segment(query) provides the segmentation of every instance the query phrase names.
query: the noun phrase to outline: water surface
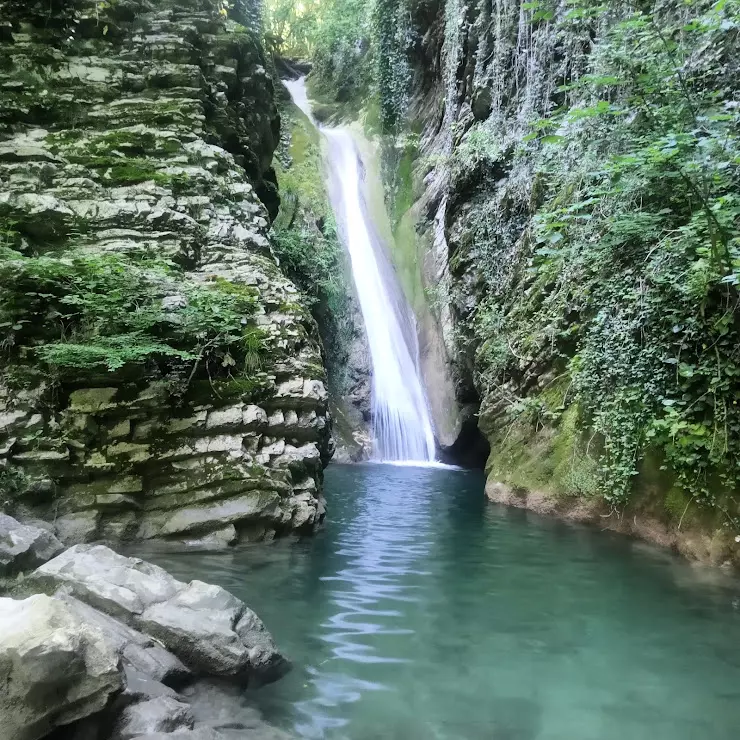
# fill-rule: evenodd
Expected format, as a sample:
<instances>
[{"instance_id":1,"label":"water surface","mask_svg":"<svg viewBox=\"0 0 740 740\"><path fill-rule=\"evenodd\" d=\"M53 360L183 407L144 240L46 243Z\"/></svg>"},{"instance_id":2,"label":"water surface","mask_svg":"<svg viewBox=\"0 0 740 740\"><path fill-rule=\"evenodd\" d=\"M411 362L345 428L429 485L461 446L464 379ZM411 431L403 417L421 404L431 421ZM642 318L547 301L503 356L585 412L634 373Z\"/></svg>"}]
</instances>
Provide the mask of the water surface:
<instances>
[{"instance_id":1,"label":"water surface","mask_svg":"<svg viewBox=\"0 0 740 740\"><path fill-rule=\"evenodd\" d=\"M200 578L226 587L256 609L295 666L288 678L253 693L267 719L305 738L370 740L725 740L740 735L740 586L714 570L699 568L614 534L584 529L484 502L480 473L369 464L360 466L330 466L325 479L330 518L316 537L284 540L227 553L142 553L183 579Z\"/></svg>"}]
</instances>

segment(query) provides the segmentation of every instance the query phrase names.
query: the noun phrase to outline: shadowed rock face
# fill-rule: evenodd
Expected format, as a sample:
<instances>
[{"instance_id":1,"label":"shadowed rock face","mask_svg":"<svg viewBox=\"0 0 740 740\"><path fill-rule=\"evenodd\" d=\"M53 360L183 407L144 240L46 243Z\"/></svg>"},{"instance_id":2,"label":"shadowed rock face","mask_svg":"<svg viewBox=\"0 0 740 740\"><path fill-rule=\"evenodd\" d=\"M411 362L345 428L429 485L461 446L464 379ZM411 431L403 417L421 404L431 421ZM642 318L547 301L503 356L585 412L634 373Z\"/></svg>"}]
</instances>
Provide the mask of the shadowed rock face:
<instances>
[{"instance_id":1,"label":"shadowed rock face","mask_svg":"<svg viewBox=\"0 0 740 740\"><path fill-rule=\"evenodd\" d=\"M38 527L21 524L11 517L0 513L0 580L4 577L13 576L22 571L35 568L61 552L63 547L57 538L47 530Z\"/></svg>"},{"instance_id":2,"label":"shadowed rock face","mask_svg":"<svg viewBox=\"0 0 740 740\"><path fill-rule=\"evenodd\" d=\"M93 372L55 372L33 353L58 334L58 319L42 297L31 319L7 333L0 393L0 460L14 483L9 509L55 521L57 536L68 543L105 539L166 537L218 547L243 537L258 538L283 530L311 527L323 517L322 470L330 455L325 376L315 324L294 285L283 275L272 256L267 230L278 203L270 164L279 133L279 119L262 50L252 31L222 17L217 0L122 0L102 6L92 0L49 2L0 0L0 223L3 260L19 264L38 255L73 267L77 259L117 257L118 268L153 294L161 317L157 330L166 340L189 320L194 292L247 291L256 304L249 322L260 335L260 361L252 363L247 381L228 365L195 362L179 369L160 361L132 362L110 372L103 364ZM183 340L191 347L204 346L195 329Z\"/></svg>"}]
</instances>

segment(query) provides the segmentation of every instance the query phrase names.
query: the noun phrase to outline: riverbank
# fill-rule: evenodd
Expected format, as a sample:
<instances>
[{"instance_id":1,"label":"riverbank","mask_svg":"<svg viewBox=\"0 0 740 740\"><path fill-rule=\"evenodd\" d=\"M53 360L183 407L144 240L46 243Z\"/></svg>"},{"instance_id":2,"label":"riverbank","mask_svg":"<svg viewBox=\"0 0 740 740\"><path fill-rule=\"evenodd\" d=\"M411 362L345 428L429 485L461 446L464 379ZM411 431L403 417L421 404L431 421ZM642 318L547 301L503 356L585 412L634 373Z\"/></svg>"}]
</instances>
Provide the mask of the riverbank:
<instances>
[{"instance_id":1,"label":"riverbank","mask_svg":"<svg viewBox=\"0 0 740 740\"><path fill-rule=\"evenodd\" d=\"M553 517L567 522L587 525L594 528L611 531L639 539L678 554L689 560L737 572L740 568L740 561L732 534L726 529L711 529L690 524L683 528L681 520L677 525L666 522L664 517L643 507L629 507L620 512L611 509L603 499L560 495L543 491L531 491L502 483L489 478L485 488L485 495L492 503L528 510L544 516Z\"/></svg>"}]
</instances>

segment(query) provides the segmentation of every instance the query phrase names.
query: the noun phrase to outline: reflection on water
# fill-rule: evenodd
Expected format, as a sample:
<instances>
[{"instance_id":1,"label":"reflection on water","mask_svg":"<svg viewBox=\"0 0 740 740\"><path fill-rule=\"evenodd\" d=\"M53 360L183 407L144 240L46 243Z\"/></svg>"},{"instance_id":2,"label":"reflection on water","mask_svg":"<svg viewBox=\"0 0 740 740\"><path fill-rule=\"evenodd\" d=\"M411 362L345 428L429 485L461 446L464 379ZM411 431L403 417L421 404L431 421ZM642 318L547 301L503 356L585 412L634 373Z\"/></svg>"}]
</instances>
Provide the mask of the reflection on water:
<instances>
[{"instance_id":1,"label":"reflection on water","mask_svg":"<svg viewBox=\"0 0 740 740\"><path fill-rule=\"evenodd\" d=\"M609 533L596 532L485 503L479 474L445 469L368 465L331 467L326 473L330 520L316 538L289 539L225 554L141 552L184 579L199 578L226 586L257 610L295 665L286 679L253 694L268 719L306 738L437 740L721 740L736 737L740 710L740 589L737 583Z\"/></svg>"}]
</instances>

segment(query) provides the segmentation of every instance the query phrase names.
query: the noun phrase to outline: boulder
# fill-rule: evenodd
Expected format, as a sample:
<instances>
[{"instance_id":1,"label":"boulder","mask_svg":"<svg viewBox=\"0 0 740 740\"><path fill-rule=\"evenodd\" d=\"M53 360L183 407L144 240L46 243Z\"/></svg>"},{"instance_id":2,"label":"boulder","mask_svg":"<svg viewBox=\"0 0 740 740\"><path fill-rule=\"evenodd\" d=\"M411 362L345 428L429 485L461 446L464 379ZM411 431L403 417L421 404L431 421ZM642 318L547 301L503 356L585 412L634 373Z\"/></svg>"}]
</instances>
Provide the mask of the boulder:
<instances>
[{"instance_id":1,"label":"boulder","mask_svg":"<svg viewBox=\"0 0 740 740\"><path fill-rule=\"evenodd\" d=\"M294 509L292 520L292 525L294 529L299 529L308 525L312 525L320 518L318 502L311 492L307 492L293 497Z\"/></svg>"},{"instance_id":2,"label":"boulder","mask_svg":"<svg viewBox=\"0 0 740 740\"><path fill-rule=\"evenodd\" d=\"M54 597L64 602L83 622L97 628L102 632L106 641L123 659L123 666L127 678L146 677L149 681L168 686L180 686L192 677L192 672L174 655L163 647L158 641L143 633L69 595L60 592ZM132 688L132 681L127 679L127 692L136 692L137 688Z\"/></svg>"},{"instance_id":3,"label":"boulder","mask_svg":"<svg viewBox=\"0 0 740 740\"><path fill-rule=\"evenodd\" d=\"M278 652L271 636L258 616L238 599L220 587L193 580L174 598L148 608L141 617L139 624L147 632L157 638L192 667L210 675L248 676L261 682L275 680L284 674L288 664Z\"/></svg>"},{"instance_id":4,"label":"boulder","mask_svg":"<svg viewBox=\"0 0 740 740\"><path fill-rule=\"evenodd\" d=\"M130 622L150 605L168 600L177 594L179 583L169 574L161 568L136 558L127 558L102 545L76 545L39 568L29 576L29 582L48 592L63 586L65 592L110 615Z\"/></svg>"},{"instance_id":5,"label":"boulder","mask_svg":"<svg viewBox=\"0 0 740 740\"><path fill-rule=\"evenodd\" d=\"M3 738L15 740L38 740L57 727L67 725L102 710L111 696L122 690L122 680L118 654L95 626L85 622L63 602L44 595L36 595L24 600L0 598L0 716Z\"/></svg>"},{"instance_id":6,"label":"boulder","mask_svg":"<svg viewBox=\"0 0 740 740\"><path fill-rule=\"evenodd\" d=\"M66 545L72 545L93 540L97 536L100 518L100 512L93 510L87 511L75 512L61 516L55 521L55 528L58 536Z\"/></svg>"},{"instance_id":7,"label":"boulder","mask_svg":"<svg viewBox=\"0 0 740 740\"><path fill-rule=\"evenodd\" d=\"M125 708L119 717L113 731L111 740L132 740L143 735L160 732L166 733L193 727L194 721L189 705L169 696L160 696L133 704Z\"/></svg>"},{"instance_id":8,"label":"boulder","mask_svg":"<svg viewBox=\"0 0 740 740\"><path fill-rule=\"evenodd\" d=\"M47 530L37 527L22 524L10 516L0 513L0 576L11 576L23 571L36 568L60 553L64 548L60 541Z\"/></svg>"},{"instance_id":9,"label":"boulder","mask_svg":"<svg viewBox=\"0 0 740 740\"><path fill-rule=\"evenodd\" d=\"M186 584L175 579L163 569L136 558L126 558L101 545L76 545L42 566L28 577L28 582L49 592L56 589L125 622L160 641L165 647L197 673L237 678L241 681L262 683L278 679L287 669L288 663L277 650L271 636L257 615L242 602L224 589L198 581ZM133 643L137 649L143 646Z\"/></svg>"}]
</instances>

